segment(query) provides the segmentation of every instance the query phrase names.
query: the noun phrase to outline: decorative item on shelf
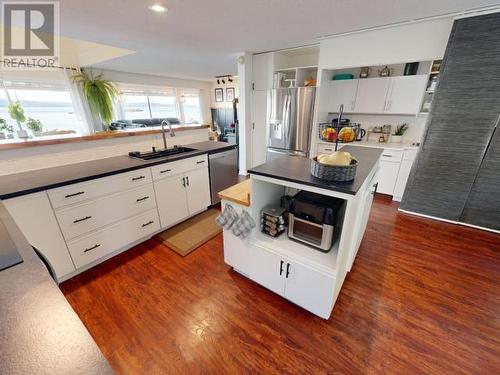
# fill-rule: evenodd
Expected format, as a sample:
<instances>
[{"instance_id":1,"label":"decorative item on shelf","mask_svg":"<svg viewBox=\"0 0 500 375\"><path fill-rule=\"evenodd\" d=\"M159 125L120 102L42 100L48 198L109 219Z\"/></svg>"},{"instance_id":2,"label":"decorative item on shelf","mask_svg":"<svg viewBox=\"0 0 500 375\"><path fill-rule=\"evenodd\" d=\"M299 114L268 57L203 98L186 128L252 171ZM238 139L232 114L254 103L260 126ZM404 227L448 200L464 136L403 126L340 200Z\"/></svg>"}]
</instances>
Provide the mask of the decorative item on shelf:
<instances>
[{"instance_id":1,"label":"decorative item on shelf","mask_svg":"<svg viewBox=\"0 0 500 375\"><path fill-rule=\"evenodd\" d=\"M29 138L27 131L22 128L22 124L26 121L26 116L25 118L24 110L19 101L17 101L17 102L9 104L8 109L10 115L12 119L13 119L17 122L19 129L17 133L18 138L22 139L26 139Z\"/></svg>"},{"instance_id":2,"label":"decorative item on shelf","mask_svg":"<svg viewBox=\"0 0 500 375\"><path fill-rule=\"evenodd\" d=\"M0 139L12 139L13 137L14 128L12 125L8 125L5 119L1 118L0 119Z\"/></svg>"},{"instance_id":3,"label":"decorative item on shelf","mask_svg":"<svg viewBox=\"0 0 500 375\"><path fill-rule=\"evenodd\" d=\"M120 94L112 81L103 78L103 74L101 73L95 76L91 70L88 72L82 69L80 73L73 76L72 78L74 82L81 84L84 95L88 103L91 112L94 117L101 120L104 130L107 130L108 126L113 120L114 111L113 110L113 102Z\"/></svg>"},{"instance_id":4,"label":"decorative item on shelf","mask_svg":"<svg viewBox=\"0 0 500 375\"><path fill-rule=\"evenodd\" d=\"M235 96L235 88L233 87L229 88L226 88L226 102L232 102L234 100Z\"/></svg>"},{"instance_id":5,"label":"decorative item on shelf","mask_svg":"<svg viewBox=\"0 0 500 375\"><path fill-rule=\"evenodd\" d=\"M330 181L343 182L352 181L355 177L358 162L349 152L337 151L330 155L326 154L320 155L311 160L310 166L312 175L320 179Z\"/></svg>"},{"instance_id":6,"label":"decorative item on shelf","mask_svg":"<svg viewBox=\"0 0 500 375\"><path fill-rule=\"evenodd\" d=\"M410 62L412 63L407 63L405 64L404 73L405 76L412 75L416 75L418 70L419 64L419 62Z\"/></svg>"},{"instance_id":7,"label":"decorative item on shelf","mask_svg":"<svg viewBox=\"0 0 500 375\"><path fill-rule=\"evenodd\" d=\"M34 136L40 136L42 135L43 125L40 120L34 119L30 117L30 118L27 119L26 123L26 127L32 132Z\"/></svg>"},{"instance_id":8,"label":"decorative item on shelf","mask_svg":"<svg viewBox=\"0 0 500 375\"><path fill-rule=\"evenodd\" d=\"M396 143L402 143L403 138L404 134L407 130L409 126L409 124L407 123L402 123L401 125L397 125L394 133L391 137L391 142Z\"/></svg>"},{"instance_id":9,"label":"decorative item on shelf","mask_svg":"<svg viewBox=\"0 0 500 375\"><path fill-rule=\"evenodd\" d=\"M333 80L349 80L354 79L354 75L349 73L344 73L340 74L336 74L333 76Z\"/></svg>"},{"instance_id":10,"label":"decorative item on shelf","mask_svg":"<svg viewBox=\"0 0 500 375\"><path fill-rule=\"evenodd\" d=\"M260 223L261 232L269 236L273 237L277 237L281 235L285 230L286 224L286 209L281 207L275 206L265 206L261 211L261 225Z\"/></svg>"},{"instance_id":11,"label":"decorative item on shelf","mask_svg":"<svg viewBox=\"0 0 500 375\"><path fill-rule=\"evenodd\" d=\"M379 70L378 71L379 77L389 77L391 74L391 69L387 66L386 65L383 69Z\"/></svg>"},{"instance_id":12,"label":"decorative item on shelf","mask_svg":"<svg viewBox=\"0 0 500 375\"><path fill-rule=\"evenodd\" d=\"M362 67L360 73L359 78L368 78L370 73L371 69L370 67Z\"/></svg>"},{"instance_id":13,"label":"decorative item on shelf","mask_svg":"<svg viewBox=\"0 0 500 375\"><path fill-rule=\"evenodd\" d=\"M215 88L215 101L218 102L222 102L224 101L224 97L223 88Z\"/></svg>"},{"instance_id":14,"label":"decorative item on shelf","mask_svg":"<svg viewBox=\"0 0 500 375\"><path fill-rule=\"evenodd\" d=\"M309 87L316 86L316 79L314 77L310 76L310 77L304 80L304 85L305 87Z\"/></svg>"},{"instance_id":15,"label":"decorative item on shelf","mask_svg":"<svg viewBox=\"0 0 500 375\"><path fill-rule=\"evenodd\" d=\"M367 141L371 140L370 139L370 136L373 135L377 137L378 142L383 143L384 143L388 142L391 134L392 125L386 124L388 125L370 127L368 130L367 135Z\"/></svg>"}]
</instances>

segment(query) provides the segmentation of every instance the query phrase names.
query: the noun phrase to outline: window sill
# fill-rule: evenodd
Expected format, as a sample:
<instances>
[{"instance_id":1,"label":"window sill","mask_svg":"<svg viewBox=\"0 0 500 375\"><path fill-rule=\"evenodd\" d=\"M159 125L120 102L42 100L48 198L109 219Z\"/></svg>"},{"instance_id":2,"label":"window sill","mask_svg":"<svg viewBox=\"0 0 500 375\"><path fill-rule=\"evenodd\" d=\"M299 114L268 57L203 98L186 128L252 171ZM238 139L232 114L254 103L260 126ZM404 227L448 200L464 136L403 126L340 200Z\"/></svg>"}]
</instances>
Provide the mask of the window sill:
<instances>
[{"instance_id":1,"label":"window sill","mask_svg":"<svg viewBox=\"0 0 500 375\"><path fill-rule=\"evenodd\" d=\"M92 135L60 138L44 139L32 139L24 141L17 141L5 143L0 143L0 151L5 150L42 146L72 143L76 143L89 141L93 141L124 137L150 135L162 133L161 129L149 129L147 130L114 131L100 132ZM176 132L203 129L208 129L210 125L179 125L175 126L172 126ZM170 132L167 128L165 132Z\"/></svg>"}]
</instances>

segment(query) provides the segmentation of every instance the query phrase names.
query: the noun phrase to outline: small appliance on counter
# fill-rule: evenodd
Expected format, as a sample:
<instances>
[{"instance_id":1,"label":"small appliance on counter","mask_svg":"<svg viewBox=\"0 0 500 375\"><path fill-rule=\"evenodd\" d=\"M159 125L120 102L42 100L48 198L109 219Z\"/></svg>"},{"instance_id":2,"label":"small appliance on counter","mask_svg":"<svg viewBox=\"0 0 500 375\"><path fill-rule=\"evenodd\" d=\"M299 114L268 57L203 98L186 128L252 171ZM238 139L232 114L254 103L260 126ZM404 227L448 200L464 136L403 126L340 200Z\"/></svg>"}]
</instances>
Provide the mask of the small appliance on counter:
<instances>
[{"instance_id":1,"label":"small appliance on counter","mask_svg":"<svg viewBox=\"0 0 500 375\"><path fill-rule=\"evenodd\" d=\"M282 234L285 230L286 222L286 210L283 208L275 206L265 206L261 211L261 230L263 233L272 237L277 237Z\"/></svg>"},{"instance_id":2,"label":"small appliance on counter","mask_svg":"<svg viewBox=\"0 0 500 375\"><path fill-rule=\"evenodd\" d=\"M343 209L344 201L340 199L321 195L305 191L301 191L293 197L289 217L288 237L293 240L304 243L317 249L324 252L329 252L337 237L340 232L340 219Z\"/></svg>"}]
</instances>

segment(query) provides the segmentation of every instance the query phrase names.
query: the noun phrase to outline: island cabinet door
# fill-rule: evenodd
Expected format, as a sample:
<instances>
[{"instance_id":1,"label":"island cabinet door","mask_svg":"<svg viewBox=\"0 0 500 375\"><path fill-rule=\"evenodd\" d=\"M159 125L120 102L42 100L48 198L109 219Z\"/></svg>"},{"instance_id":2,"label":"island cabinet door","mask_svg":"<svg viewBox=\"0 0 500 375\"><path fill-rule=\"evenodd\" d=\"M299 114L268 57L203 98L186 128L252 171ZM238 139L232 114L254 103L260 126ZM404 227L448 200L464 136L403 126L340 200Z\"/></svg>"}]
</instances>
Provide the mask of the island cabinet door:
<instances>
[{"instance_id":1,"label":"island cabinet door","mask_svg":"<svg viewBox=\"0 0 500 375\"><path fill-rule=\"evenodd\" d=\"M168 227L176 223L189 216L186 194L185 179L183 175L178 175L157 181L154 184L156 194L158 210L160 218L161 227L164 228Z\"/></svg>"},{"instance_id":2,"label":"island cabinet door","mask_svg":"<svg viewBox=\"0 0 500 375\"><path fill-rule=\"evenodd\" d=\"M284 295L285 283L285 276L284 278L286 263L286 258L276 253L258 246L253 245L250 251L250 256L251 266L250 275L251 279L272 291L282 296Z\"/></svg>"},{"instance_id":3,"label":"island cabinet door","mask_svg":"<svg viewBox=\"0 0 500 375\"><path fill-rule=\"evenodd\" d=\"M333 300L335 285L335 278L331 275L326 274L304 265L291 260L287 260L285 268L285 298L313 313L325 319L329 318L333 304Z\"/></svg>"}]
</instances>

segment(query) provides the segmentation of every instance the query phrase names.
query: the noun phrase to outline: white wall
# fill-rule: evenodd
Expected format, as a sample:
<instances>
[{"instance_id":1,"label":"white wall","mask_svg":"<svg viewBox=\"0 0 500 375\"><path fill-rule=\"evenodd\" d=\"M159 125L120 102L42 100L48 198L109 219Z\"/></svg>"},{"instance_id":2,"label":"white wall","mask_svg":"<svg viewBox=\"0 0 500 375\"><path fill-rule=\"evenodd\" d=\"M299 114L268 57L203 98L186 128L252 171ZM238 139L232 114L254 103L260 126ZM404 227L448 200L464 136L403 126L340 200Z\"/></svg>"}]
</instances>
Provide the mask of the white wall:
<instances>
[{"instance_id":1,"label":"white wall","mask_svg":"<svg viewBox=\"0 0 500 375\"><path fill-rule=\"evenodd\" d=\"M242 64L238 63L239 91L238 122L239 121L239 175L246 175L252 159L251 156L252 149L251 108L252 86L252 55L249 53L243 53L244 63Z\"/></svg>"},{"instance_id":2,"label":"white wall","mask_svg":"<svg viewBox=\"0 0 500 375\"><path fill-rule=\"evenodd\" d=\"M320 69L337 69L353 67L393 64L438 59L443 57L453 22L452 17L396 26L339 36L320 41L320 54L319 65Z\"/></svg>"},{"instance_id":3,"label":"white wall","mask_svg":"<svg viewBox=\"0 0 500 375\"><path fill-rule=\"evenodd\" d=\"M137 136L125 137L75 143L69 143L56 145L40 146L10 150L0 151L0 176L15 173L38 169L64 165L122 155L126 156L131 151L150 151L152 146L159 147L163 147L161 134L155 134L153 135ZM167 133L167 146L169 147L208 140L208 129L196 129L198 130L177 131L175 137L170 137Z\"/></svg>"}]
</instances>

